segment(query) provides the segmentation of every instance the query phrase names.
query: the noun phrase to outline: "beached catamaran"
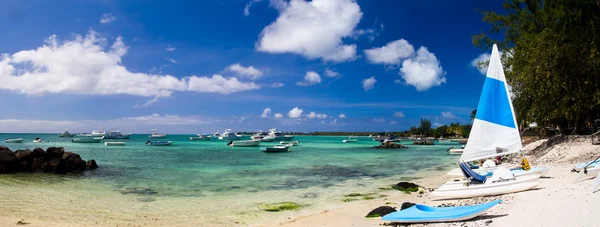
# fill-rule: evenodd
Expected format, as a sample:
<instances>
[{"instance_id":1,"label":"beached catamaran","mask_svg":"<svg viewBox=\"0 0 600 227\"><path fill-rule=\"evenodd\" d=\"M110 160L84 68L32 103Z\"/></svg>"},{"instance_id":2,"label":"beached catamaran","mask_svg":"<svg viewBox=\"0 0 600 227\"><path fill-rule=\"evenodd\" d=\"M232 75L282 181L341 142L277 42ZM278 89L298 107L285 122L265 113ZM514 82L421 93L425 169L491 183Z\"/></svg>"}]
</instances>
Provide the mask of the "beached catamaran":
<instances>
[{"instance_id":1,"label":"beached catamaran","mask_svg":"<svg viewBox=\"0 0 600 227\"><path fill-rule=\"evenodd\" d=\"M521 152L522 146L512 103L508 92L508 88L497 46L494 44L476 116L471 131L469 139L461 156L459 163L462 172L468 181L447 182L430 195L438 199L463 198L504 194L527 190L537 186L540 176L534 173L547 171L547 169L540 169L522 170L517 174L504 167L497 167L492 170L488 169L485 175L480 174L468 166L467 162L487 159Z\"/></svg>"}]
</instances>

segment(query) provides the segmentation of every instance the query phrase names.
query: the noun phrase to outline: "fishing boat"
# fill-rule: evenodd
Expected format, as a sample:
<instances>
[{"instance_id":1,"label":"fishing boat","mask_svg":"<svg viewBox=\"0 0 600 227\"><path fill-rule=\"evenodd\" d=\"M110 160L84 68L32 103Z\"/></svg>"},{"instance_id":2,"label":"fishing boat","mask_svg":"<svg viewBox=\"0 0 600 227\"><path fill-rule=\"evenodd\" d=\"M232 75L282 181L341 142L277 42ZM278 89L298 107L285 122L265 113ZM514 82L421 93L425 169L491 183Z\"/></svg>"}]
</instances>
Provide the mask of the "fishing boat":
<instances>
[{"instance_id":1,"label":"fishing boat","mask_svg":"<svg viewBox=\"0 0 600 227\"><path fill-rule=\"evenodd\" d=\"M209 140L212 138L207 136L206 136L202 134L197 134L197 136L195 137L189 137L189 139L193 141L198 141Z\"/></svg>"},{"instance_id":2,"label":"fishing boat","mask_svg":"<svg viewBox=\"0 0 600 227\"><path fill-rule=\"evenodd\" d=\"M91 134L92 137L101 137L105 135L106 133L105 131L97 130L93 130Z\"/></svg>"},{"instance_id":3,"label":"fishing boat","mask_svg":"<svg viewBox=\"0 0 600 227\"><path fill-rule=\"evenodd\" d=\"M4 142L9 143L22 143L24 139L20 138L8 138L4 140L6 141Z\"/></svg>"},{"instance_id":4,"label":"fishing boat","mask_svg":"<svg viewBox=\"0 0 600 227\"><path fill-rule=\"evenodd\" d=\"M102 137L83 137L79 138L75 138L71 140L74 143L98 143L102 141L103 140Z\"/></svg>"},{"instance_id":5,"label":"fishing boat","mask_svg":"<svg viewBox=\"0 0 600 227\"><path fill-rule=\"evenodd\" d=\"M261 141L259 140L244 140L242 141L231 141L226 145L228 145L232 147L255 147L259 146Z\"/></svg>"},{"instance_id":6,"label":"fishing boat","mask_svg":"<svg viewBox=\"0 0 600 227\"><path fill-rule=\"evenodd\" d=\"M71 134L66 130L62 132L59 134L59 137L64 137L69 138L74 136Z\"/></svg>"},{"instance_id":7,"label":"fishing boat","mask_svg":"<svg viewBox=\"0 0 600 227\"><path fill-rule=\"evenodd\" d=\"M218 130L216 132L212 134L207 136L209 138L217 139L221 136Z\"/></svg>"},{"instance_id":8,"label":"fishing boat","mask_svg":"<svg viewBox=\"0 0 600 227\"><path fill-rule=\"evenodd\" d=\"M449 207L435 207L418 204L415 205L406 209L390 213L384 216L381 220L397 223L423 223L446 222L453 222L471 219L477 217L501 202L501 199L477 205Z\"/></svg>"},{"instance_id":9,"label":"fishing boat","mask_svg":"<svg viewBox=\"0 0 600 227\"><path fill-rule=\"evenodd\" d=\"M40 138L36 138L31 142L36 143L40 143L47 142L45 141Z\"/></svg>"},{"instance_id":10,"label":"fishing boat","mask_svg":"<svg viewBox=\"0 0 600 227\"><path fill-rule=\"evenodd\" d=\"M224 133L219 137L217 138L220 140L240 140L241 138L241 136L231 131L233 130L230 129L226 129Z\"/></svg>"},{"instance_id":11,"label":"fishing boat","mask_svg":"<svg viewBox=\"0 0 600 227\"><path fill-rule=\"evenodd\" d=\"M287 152L291 151L291 147L287 145L275 145L277 146L269 147L262 147L260 148L262 152L267 152L271 153L280 152Z\"/></svg>"},{"instance_id":12,"label":"fishing boat","mask_svg":"<svg viewBox=\"0 0 600 227\"><path fill-rule=\"evenodd\" d=\"M150 146L168 146L172 145L172 141L147 141L146 144Z\"/></svg>"},{"instance_id":13,"label":"fishing boat","mask_svg":"<svg viewBox=\"0 0 600 227\"><path fill-rule=\"evenodd\" d=\"M275 140L275 138L270 136L266 136L260 139L262 143L263 142L274 142Z\"/></svg>"},{"instance_id":14,"label":"fishing boat","mask_svg":"<svg viewBox=\"0 0 600 227\"><path fill-rule=\"evenodd\" d=\"M159 133L156 129L152 129L152 134L148 137L151 138L167 138L167 134Z\"/></svg>"},{"instance_id":15,"label":"fishing boat","mask_svg":"<svg viewBox=\"0 0 600 227\"><path fill-rule=\"evenodd\" d=\"M357 141L357 137L353 136L350 136L346 139L341 141L344 143L356 143Z\"/></svg>"},{"instance_id":16,"label":"fishing boat","mask_svg":"<svg viewBox=\"0 0 600 227\"><path fill-rule=\"evenodd\" d=\"M268 133L260 131L254 134L250 137L253 140L261 140L269 135L268 134Z\"/></svg>"},{"instance_id":17,"label":"fishing boat","mask_svg":"<svg viewBox=\"0 0 600 227\"><path fill-rule=\"evenodd\" d=\"M106 132L103 137L105 139L129 139L131 135L132 134L123 134L118 131L113 129L111 132Z\"/></svg>"},{"instance_id":18,"label":"fishing boat","mask_svg":"<svg viewBox=\"0 0 600 227\"><path fill-rule=\"evenodd\" d=\"M505 167L496 167L485 176L477 173L466 163L521 152L522 145L512 104L508 91L505 77L497 47L494 44L486 78L469 138L459 161L459 166L467 181L447 182L433 192L431 196L438 199L463 198L505 194L527 190L537 186L541 177L535 173L540 173L540 169L525 170L531 172L517 176Z\"/></svg>"},{"instance_id":19,"label":"fishing boat","mask_svg":"<svg viewBox=\"0 0 600 227\"><path fill-rule=\"evenodd\" d=\"M273 128L269 130L269 134L267 134L271 137L273 137L274 141L289 141L293 139L294 137L295 136L287 135L286 135L280 131L277 131L277 129Z\"/></svg>"},{"instance_id":20,"label":"fishing boat","mask_svg":"<svg viewBox=\"0 0 600 227\"><path fill-rule=\"evenodd\" d=\"M105 146L125 146L125 142L104 142Z\"/></svg>"},{"instance_id":21,"label":"fishing boat","mask_svg":"<svg viewBox=\"0 0 600 227\"><path fill-rule=\"evenodd\" d=\"M285 145L296 146L300 145L299 142L300 141L280 141L280 144Z\"/></svg>"}]
</instances>

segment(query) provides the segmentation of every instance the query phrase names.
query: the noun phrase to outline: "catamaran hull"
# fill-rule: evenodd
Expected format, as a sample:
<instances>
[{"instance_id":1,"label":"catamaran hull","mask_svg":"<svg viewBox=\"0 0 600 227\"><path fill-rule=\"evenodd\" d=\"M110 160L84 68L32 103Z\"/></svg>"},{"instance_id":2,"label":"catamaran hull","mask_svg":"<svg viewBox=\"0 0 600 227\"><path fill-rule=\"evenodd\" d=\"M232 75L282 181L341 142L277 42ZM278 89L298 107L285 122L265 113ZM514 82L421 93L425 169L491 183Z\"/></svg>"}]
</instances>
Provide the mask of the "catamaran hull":
<instances>
[{"instance_id":1,"label":"catamaran hull","mask_svg":"<svg viewBox=\"0 0 600 227\"><path fill-rule=\"evenodd\" d=\"M381 220L396 223L426 223L449 222L463 221L477 217L501 202L501 200L494 201L482 204L476 205L453 207L432 207L419 204L404 210L397 211L384 216Z\"/></svg>"},{"instance_id":2,"label":"catamaran hull","mask_svg":"<svg viewBox=\"0 0 600 227\"><path fill-rule=\"evenodd\" d=\"M468 185L464 182L448 182L443 185L433 192L431 194L434 200L453 199L477 197L484 196L489 196L506 194L528 190L537 186L539 182L540 177L536 175L517 177L513 180L509 180L500 182L479 184L472 184Z\"/></svg>"},{"instance_id":3,"label":"catamaran hull","mask_svg":"<svg viewBox=\"0 0 600 227\"><path fill-rule=\"evenodd\" d=\"M513 173L515 177L533 175L546 176L546 175L550 169L551 168L545 167L533 167L528 171L524 170L520 168L514 168L510 169L512 174ZM462 172L459 168L456 168L451 170L445 175L449 178L464 178L464 176ZM494 168L478 169L473 170L478 174L486 176L491 176L491 175L496 167L492 167Z\"/></svg>"}]
</instances>

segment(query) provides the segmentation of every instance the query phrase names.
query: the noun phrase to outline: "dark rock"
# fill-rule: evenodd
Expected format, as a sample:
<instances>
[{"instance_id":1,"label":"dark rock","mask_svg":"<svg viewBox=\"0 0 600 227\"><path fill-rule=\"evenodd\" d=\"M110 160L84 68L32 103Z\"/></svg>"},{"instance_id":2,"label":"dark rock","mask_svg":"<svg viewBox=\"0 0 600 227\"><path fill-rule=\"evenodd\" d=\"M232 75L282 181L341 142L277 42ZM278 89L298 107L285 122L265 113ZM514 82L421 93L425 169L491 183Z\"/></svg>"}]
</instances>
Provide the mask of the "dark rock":
<instances>
[{"instance_id":1,"label":"dark rock","mask_svg":"<svg viewBox=\"0 0 600 227\"><path fill-rule=\"evenodd\" d=\"M46 153L43 149L39 148L35 148L32 152L32 158L41 158L46 157Z\"/></svg>"},{"instance_id":2,"label":"dark rock","mask_svg":"<svg viewBox=\"0 0 600 227\"><path fill-rule=\"evenodd\" d=\"M436 145L432 142L434 141L425 140L421 140L423 141L415 141L414 140L413 145Z\"/></svg>"},{"instance_id":3,"label":"dark rock","mask_svg":"<svg viewBox=\"0 0 600 227\"><path fill-rule=\"evenodd\" d=\"M416 184L409 182L400 182L395 185L391 187L393 188L404 192L416 192L418 191L420 186Z\"/></svg>"},{"instance_id":4,"label":"dark rock","mask_svg":"<svg viewBox=\"0 0 600 227\"><path fill-rule=\"evenodd\" d=\"M384 149L394 149L403 148L407 148L407 147L401 144L397 144L393 142L385 142L378 146L374 146L373 148Z\"/></svg>"},{"instance_id":5,"label":"dark rock","mask_svg":"<svg viewBox=\"0 0 600 227\"><path fill-rule=\"evenodd\" d=\"M63 159L59 158L53 158L49 160L48 164L44 170L44 171L48 172L63 173L65 172L65 162Z\"/></svg>"},{"instance_id":6,"label":"dark rock","mask_svg":"<svg viewBox=\"0 0 600 227\"><path fill-rule=\"evenodd\" d=\"M94 169L98 168L98 166L95 160L92 159L92 160L87 161L87 168L90 169Z\"/></svg>"},{"instance_id":7,"label":"dark rock","mask_svg":"<svg viewBox=\"0 0 600 227\"><path fill-rule=\"evenodd\" d=\"M404 202L401 206L400 210L403 210L411 207L417 204L409 202Z\"/></svg>"},{"instance_id":8,"label":"dark rock","mask_svg":"<svg viewBox=\"0 0 600 227\"><path fill-rule=\"evenodd\" d=\"M48 147L46 151L47 156L51 158L62 158L62 157L64 153L64 148L62 147Z\"/></svg>"},{"instance_id":9,"label":"dark rock","mask_svg":"<svg viewBox=\"0 0 600 227\"><path fill-rule=\"evenodd\" d=\"M61 158L66 161L67 160L76 153L70 152L65 152L62 156Z\"/></svg>"},{"instance_id":10,"label":"dark rock","mask_svg":"<svg viewBox=\"0 0 600 227\"><path fill-rule=\"evenodd\" d=\"M376 208L370 212L366 215L367 218L382 217L390 213L398 211L393 207L389 206L381 206L377 208Z\"/></svg>"},{"instance_id":11,"label":"dark rock","mask_svg":"<svg viewBox=\"0 0 600 227\"><path fill-rule=\"evenodd\" d=\"M14 152L15 157L20 161L28 160L32 160L33 158L32 151L28 150L18 150Z\"/></svg>"},{"instance_id":12,"label":"dark rock","mask_svg":"<svg viewBox=\"0 0 600 227\"><path fill-rule=\"evenodd\" d=\"M69 158L69 159L65 161L65 169L68 171L80 171L85 170L85 169L87 166L86 162L77 154L72 154ZM65 159L60 159L63 160Z\"/></svg>"},{"instance_id":13,"label":"dark rock","mask_svg":"<svg viewBox=\"0 0 600 227\"><path fill-rule=\"evenodd\" d=\"M14 154L11 150L6 147L0 147L0 173L7 173L14 172L16 171L19 164L17 157Z\"/></svg>"},{"instance_id":14,"label":"dark rock","mask_svg":"<svg viewBox=\"0 0 600 227\"><path fill-rule=\"evenodd\" d=\"M47 166L47 162L45 158L41 157L39 158L35 158L33 159L32 168L33 171L43 171L42 166Z\"/></svg>"},{"instance_id":15,"label":"dark rock","mask_svg":"<svg viewBox=\"0 0 600 227\"><path fill-rule=\"evenodd\" d=\"M18 171L30 171L32 166L33 160L24 160L20 162L18 166Z\"/></svg>"}]
</instances>

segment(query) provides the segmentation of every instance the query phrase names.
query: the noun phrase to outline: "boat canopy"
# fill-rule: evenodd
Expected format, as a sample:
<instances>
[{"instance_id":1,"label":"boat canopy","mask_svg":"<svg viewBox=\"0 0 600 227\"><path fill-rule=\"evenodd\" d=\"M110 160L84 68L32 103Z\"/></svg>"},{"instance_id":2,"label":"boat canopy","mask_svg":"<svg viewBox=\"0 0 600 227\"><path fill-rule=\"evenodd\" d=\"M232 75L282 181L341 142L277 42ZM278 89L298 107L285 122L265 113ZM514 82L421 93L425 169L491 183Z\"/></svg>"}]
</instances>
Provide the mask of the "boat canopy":
<instances>
[{"instance_id":1,"label":"boat canopy","mask_svg":"<svg viewBox=\"0 0 600 227\"><path fill-rule=\"evenodd\" d=\"M461 157L460 160L466 162L511 154L519 152L522 148L521 138L519 133L512 103L509 95L508 88L499 52L496 45L494 44L483 88L477 109L477 111L470 134L469 138Z\"/></svg>"}]
</instances>

